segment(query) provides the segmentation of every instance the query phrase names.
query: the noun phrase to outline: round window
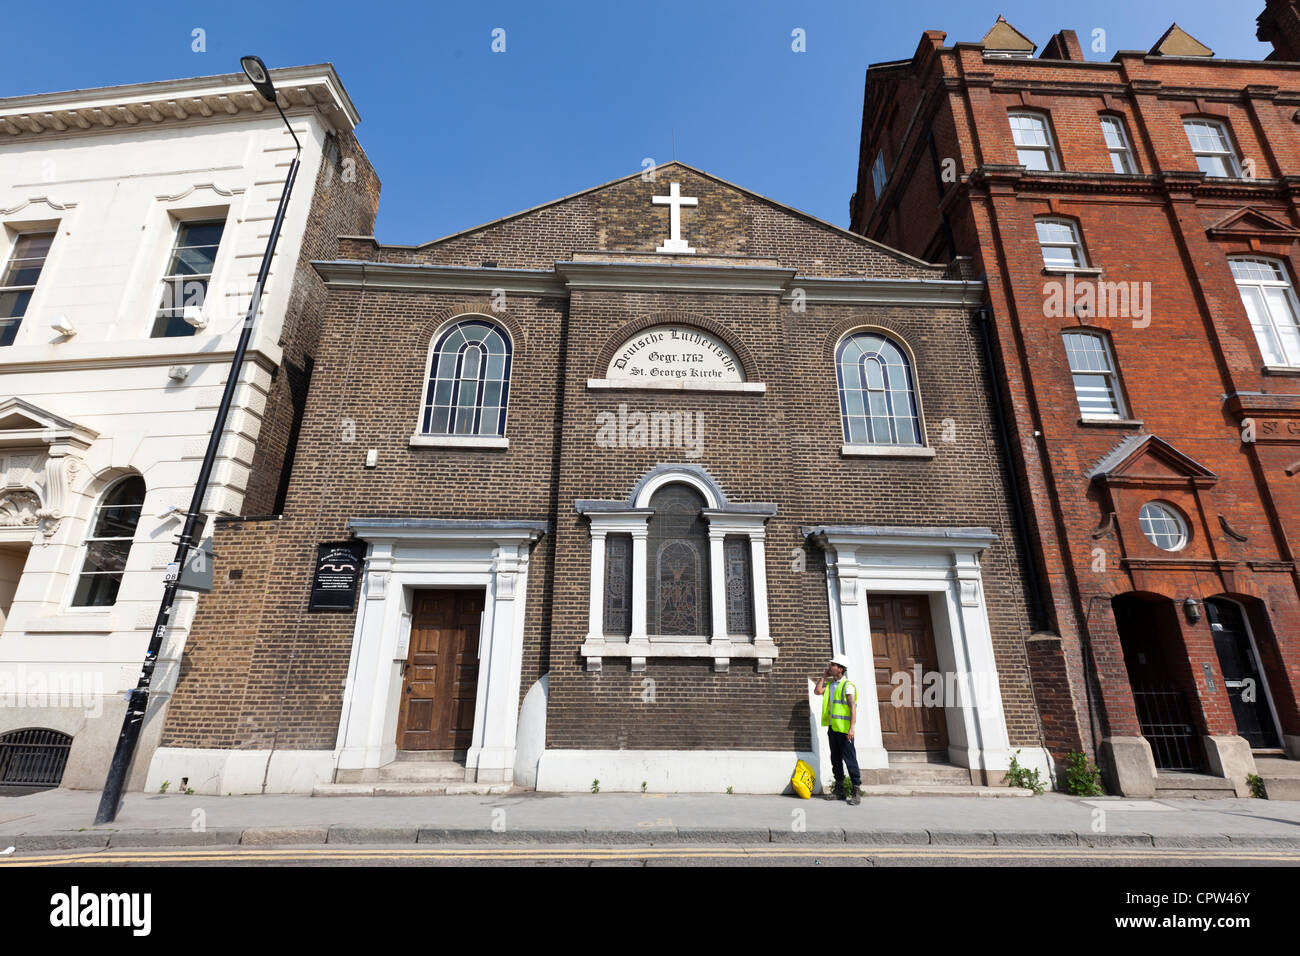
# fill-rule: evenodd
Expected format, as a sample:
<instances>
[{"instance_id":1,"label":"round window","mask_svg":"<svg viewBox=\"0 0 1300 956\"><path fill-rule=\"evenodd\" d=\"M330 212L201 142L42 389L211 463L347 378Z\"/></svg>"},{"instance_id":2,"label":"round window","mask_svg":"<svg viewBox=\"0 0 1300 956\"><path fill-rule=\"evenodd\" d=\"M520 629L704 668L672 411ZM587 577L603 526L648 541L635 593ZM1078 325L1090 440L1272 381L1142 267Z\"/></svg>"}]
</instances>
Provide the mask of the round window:
<instances>
[{"instance_id":1,"label":"round window","mask_svg":"<svg viewBox=\"0 0 1300 956\"><path fill-rule=\"evenodd\" d=\"M1139 520L1141 529L1147 539L1158 548L1168 551L1179 551L1186 545L1188 536L1187 524L1180 513L1172 506L1166 503L1153 501L1146 504L1140 509Z\"/></svg>"}]
</instances>

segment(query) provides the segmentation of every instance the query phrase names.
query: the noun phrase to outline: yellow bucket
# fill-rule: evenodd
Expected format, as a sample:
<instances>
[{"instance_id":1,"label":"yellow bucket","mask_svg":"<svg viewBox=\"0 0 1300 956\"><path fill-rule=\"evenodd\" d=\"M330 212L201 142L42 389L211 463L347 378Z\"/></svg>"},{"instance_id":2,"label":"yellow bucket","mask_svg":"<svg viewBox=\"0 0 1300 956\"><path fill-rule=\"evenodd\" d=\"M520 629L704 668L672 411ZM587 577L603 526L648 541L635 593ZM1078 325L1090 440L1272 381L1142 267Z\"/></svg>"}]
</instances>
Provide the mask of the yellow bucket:
<instances>
[{"instance_id":1,"label":"yellow bucket","mask_svg":"<svg viewBox=\"0 0 1300 956\"><path fill-rule=\"evenodd\" d=\"M816 775L809 764L802 760L798 760L791 783L796 794L803 799L809 799L816 783Z\"/></svg>"}]
</instances>

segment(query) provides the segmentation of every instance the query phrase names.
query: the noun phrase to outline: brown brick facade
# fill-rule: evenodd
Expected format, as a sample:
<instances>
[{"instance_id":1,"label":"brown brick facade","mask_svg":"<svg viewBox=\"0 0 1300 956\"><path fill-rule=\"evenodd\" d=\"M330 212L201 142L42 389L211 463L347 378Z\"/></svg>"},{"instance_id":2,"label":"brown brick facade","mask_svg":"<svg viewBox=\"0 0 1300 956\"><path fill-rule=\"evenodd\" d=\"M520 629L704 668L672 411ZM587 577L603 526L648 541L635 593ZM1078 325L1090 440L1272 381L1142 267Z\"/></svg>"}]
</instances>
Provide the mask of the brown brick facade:
<instances>
[{"instance_id":1,"label":"brown brick facade","mask_svg":"<svg viewBox=\"0 0 1300 956\"><path fill-rule=\"evenodd\" d=\"M797 312L782 293L575 287L555 292L508 292L502 310L488 275L484 294L392 288L397 279L367 278L365 288L331 288L284 513L279 520L222 523L215 542L222 566L217 592L202 602L186 649L186 667L164 731L164 747L333 749L357 615L306 612L316 543L347 538L349 519L361 516L549 522L550 531L532 548L520 695L549 673L548 749L801 750L810 747L805 679L820 673L831 644L824 558L800 530L813 525L988 527L998 536L980 562L1006 725L1012 746L1043 745L1028 677L1026 596L975 316L958 306L810 304ZM578 651L588 631L591 536L577 499L626 500L639 479L659 464L688 462L706 469L731 501L775 503L778 511L766 524L767 609L779 657L767 673L742 659L717 672L708 659L651 658L643 674L614 657L590 672ZM337 258L371 263L548 270L558 261L669 261L653 252L667 234L667 210L650 203L672 180L700 204L682 217L696 255L676 261L787 270L815 278L946 279L962 273L912 260L679 164L660 168L656 182L633 177L421 247L389 247L367 239L341 239ZM467 312L486 315L509 331L514 347L505 449L414 447L431 338L445 320ZM912 357L931 458L845 457L834 365L834 344L847 330L877 328L900 340ZM738 354L747 380L766 384L763 392L654 391L588 388L588 379L601 378L615 347L633 331L666 321L694 325L724 340ZM597 415L632 410L700 413L704 452L688 459L680 449L599 447ZM644 700L644 678L654 680L653 702ZM371 448L379 464L364 467Z\"/></svg>"}]
</instances>

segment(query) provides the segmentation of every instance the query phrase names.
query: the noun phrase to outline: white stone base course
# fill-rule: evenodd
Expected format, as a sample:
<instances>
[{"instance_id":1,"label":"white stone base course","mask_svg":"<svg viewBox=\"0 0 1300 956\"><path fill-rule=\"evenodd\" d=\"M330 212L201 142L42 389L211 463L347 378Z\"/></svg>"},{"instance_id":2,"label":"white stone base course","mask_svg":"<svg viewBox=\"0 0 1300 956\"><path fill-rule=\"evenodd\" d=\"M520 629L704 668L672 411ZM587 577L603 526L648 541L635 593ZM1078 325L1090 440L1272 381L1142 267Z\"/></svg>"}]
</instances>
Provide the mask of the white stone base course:
<instances>
[{"instance_id":1,"label":"white stone base course","mask_svg":"<svg viewBox=\"0 0 1300 956\"><path fill-rule=\"evenodd\" d=\"M169 781L169 791L182 790L182 779L188 778L188 786L198 794L310 793L319 785L333 782L337 755L331 751L235 750L162 747L155 751L145 784L145 792L156 793L164 781Z\"/></svg>"},{"instance_id":2,"label":"white stone base course","mask_svg":"<svg viewBox=\"0 0 1300 956\"><path fill-rule=\"evenodd\" d=\"M812 760L811 753L787 751L546 750L542 755L537 769L537 790L552 792L590 792L593 780L598 780L601 792L640 792L643 781L650 793L725 793L729 785L735 793L779 794L788 791L797 759Z\"/></svg>"}]
</instances>

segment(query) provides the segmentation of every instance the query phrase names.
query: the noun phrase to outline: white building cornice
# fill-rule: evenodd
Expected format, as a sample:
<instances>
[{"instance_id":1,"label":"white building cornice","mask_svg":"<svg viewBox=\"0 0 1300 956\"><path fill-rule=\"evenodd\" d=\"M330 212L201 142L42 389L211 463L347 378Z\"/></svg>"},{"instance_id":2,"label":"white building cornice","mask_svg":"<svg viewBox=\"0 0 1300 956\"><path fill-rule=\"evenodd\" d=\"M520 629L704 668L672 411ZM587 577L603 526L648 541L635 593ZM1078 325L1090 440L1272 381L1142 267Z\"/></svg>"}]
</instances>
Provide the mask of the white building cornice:
<instances>
[{"instance_id":1,"label":"white building cornice","mask_svg":"<svg viewBox=\"0 0 1300 956\"><path fill-rule=\"evenodd\" d=\"M112 87L38 94L0 99L0 144L50 135L89 133L109 129L148 128L230 117L246 118L271 110L242 73ZM335 129L352 130L361 120L332 65L324 64L271 70L283 110L315 110Z\"/></svg>"},{"instance_id":2,"label":"white building cornice","mask_svg":"<svg viewBox=\"0 0 1300 956\"><path fill-rule=\"evenodd\" d=\"M765 266L705 265L673 261L661 263L604 261L557 262L553 270L343 260L314 261L312 265L332 288L430 292L523 293L563 297L573 290L739 293L780 295L787 303L799 296L807 303L928 307L977 308L984 299L983 282L924 278L914 279L850 277L815 277L799 275L793 269Z\"/></svg>"}]
</instances>

